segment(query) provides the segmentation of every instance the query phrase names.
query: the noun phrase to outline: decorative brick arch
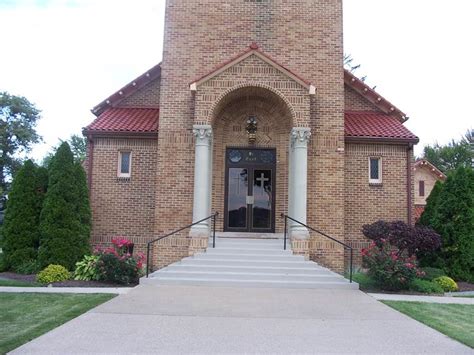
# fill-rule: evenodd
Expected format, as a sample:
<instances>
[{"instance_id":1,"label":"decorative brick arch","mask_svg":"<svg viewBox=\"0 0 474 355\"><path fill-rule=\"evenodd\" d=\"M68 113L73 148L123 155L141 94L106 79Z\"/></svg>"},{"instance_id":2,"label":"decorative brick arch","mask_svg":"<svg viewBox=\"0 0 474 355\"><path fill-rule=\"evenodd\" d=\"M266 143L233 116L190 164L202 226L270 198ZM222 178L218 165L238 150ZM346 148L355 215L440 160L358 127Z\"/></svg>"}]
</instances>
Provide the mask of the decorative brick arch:
<instances>
[{"instance_id":1,"label":"decorative brick arch","mask_svg":"<svg viewBox=\"0 0 474 355\"><path fill-rule=\"evenodd\" d=\"M220 110L225 107L225 104L228 104L232 101L226 102L224 100L234 93L240 90L248 88L249 89L256 88L260 89L265 90L271 93L272 98L279 100L285 107L289 114L291 121L291 125L294 126L297 120L295 110L293 106L286 97L282 93L268 85L261 83L242 83L235 86L224 91L214 102L211 106L205 124L213 125L215 121Z\"/></svg>"},{"instance_id":2,"label":"decorative brick arch","mask_svg":"<svg viewBox=\"0 0 474 355\"><path fill-rule=\"evenodd\" d=\"M315 94L315 89L312 85L305 83L290 73L284 70L257 51L252 50L242 58L229 64L206 78L197 81L191 85L191 90L195 92L194 101L194 124L201 125L207 125L212 124L216 111L220 104L225 101L228 96L241 89L250 88L259 88L279 99L287 108L294 127L310 127L311 96Z\"/></svg>"}]
</instances>

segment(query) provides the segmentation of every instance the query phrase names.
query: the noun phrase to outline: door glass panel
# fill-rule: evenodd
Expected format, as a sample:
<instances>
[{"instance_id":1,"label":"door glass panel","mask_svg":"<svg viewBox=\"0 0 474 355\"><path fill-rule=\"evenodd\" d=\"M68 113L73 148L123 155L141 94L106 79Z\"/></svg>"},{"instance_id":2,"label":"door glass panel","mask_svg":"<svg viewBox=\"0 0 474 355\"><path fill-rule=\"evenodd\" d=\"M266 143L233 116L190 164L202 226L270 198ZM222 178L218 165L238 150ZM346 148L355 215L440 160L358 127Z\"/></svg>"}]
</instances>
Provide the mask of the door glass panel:
<instances>
[{"instance_id":1,"label":"door glass panel","mask_svg":"<svg viewBox=\"0 0 474 355\"><path fill-rule=\"evenodd\" d=\"M272 171L269 169L255 169L253 176L253 189L254 203L252 212L253 228L263 229L263 228L267 229L271 228L272 204Z\"/></svg>"},{"instance_id":2,"label":"door glass panel","mask_svg":"<svg viewBox=\"0 0 474 355\"><path fill-rule=\"evenodd\" d=\"M248 169L244 168L229 168L228 195L228 228L247 228L247 205L246 198L248 190Z\"/></svg>"}]
</instances>

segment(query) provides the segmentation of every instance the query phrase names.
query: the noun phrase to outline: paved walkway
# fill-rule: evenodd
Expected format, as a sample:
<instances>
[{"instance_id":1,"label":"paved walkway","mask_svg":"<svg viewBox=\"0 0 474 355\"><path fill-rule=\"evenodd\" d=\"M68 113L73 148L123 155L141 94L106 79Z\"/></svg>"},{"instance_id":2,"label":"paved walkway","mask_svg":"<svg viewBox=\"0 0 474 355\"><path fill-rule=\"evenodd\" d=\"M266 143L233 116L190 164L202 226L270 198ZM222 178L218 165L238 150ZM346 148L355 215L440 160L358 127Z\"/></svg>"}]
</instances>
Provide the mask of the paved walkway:
<instances>
[{"instance_id":1,"label":"paved walkway","mask_svg":"<svg viewBox=\"0 0 474 355\"><path fill-rule=\"evenodd\" d=\"M474 354L473 350L410 318L384 305L373 298L357 290L336 290L225 288L170 286L147 286L143 285L100 306L15 350L14 354L33 353L53 354L86 353L265 353L333 353L386 354L390 353L407 354Z\"/></svg>"},{"instance_id":2,"label":"paved walkway","mask_svg":"<svg viewBox=\"0 0 474 355\"><path fill-rule=\"evenodd\" d=\"M92 294L96 293L111 294L124 294L129 292L133 288L123 288L93 287L89 288L81 287L0 287L0 292L19 293L77 293Z\"/></svg>"},{"instance_id":3,"label":"paved walkway","mask_svg":"<svg viewBox=\"0 0 474 355\"><path fill-rule=\"evenodd\" d=\"M474 298L453 297L439 296L429 296L407 295L389 294L385 294L369 293L370 296L378 300L402 301L419 302L435 303L446 304L463 304L474 305Z\"/></svg>"}]
</instances>

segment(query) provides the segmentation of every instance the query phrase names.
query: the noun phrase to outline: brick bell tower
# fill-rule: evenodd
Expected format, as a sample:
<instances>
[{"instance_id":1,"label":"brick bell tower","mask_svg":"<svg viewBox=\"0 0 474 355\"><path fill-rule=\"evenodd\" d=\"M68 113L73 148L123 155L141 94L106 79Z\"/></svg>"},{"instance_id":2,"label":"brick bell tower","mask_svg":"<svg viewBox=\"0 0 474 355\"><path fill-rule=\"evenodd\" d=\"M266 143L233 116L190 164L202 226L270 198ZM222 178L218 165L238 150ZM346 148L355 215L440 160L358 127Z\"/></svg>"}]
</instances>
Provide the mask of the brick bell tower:
<instances>
[{"instance_id":1,"label":"brick bell tower","mask_svg":"<svg viewBox=\"0 0 474 355\"><path fill-rule=\"evenodd\" d=\"M264 207L261 215L268 216L269 230L280 233L284 230L279 215L286 212L344 241L344 109L342 0L205 0L199 1L167 0L161 80L155 231L156 235L200 219L215 211L220 213L219 230L232 230L234 222L250 231L257 217L251 215L252 204L244 203L239 216L231 214L229 167L233 162L229 157L230 149L242 155L254 149L274 151L275 175L267 176L256 166L247 180L260 178ZM168 264L207 246L208 225L205 223L160 246L158 259ZM294 252L310 257L314 255L317 242L304 228L292 226L291 234ZM249 141L246 125L249 117L255 117L258 124L254 139ZM267 189L271 177L275 184ZM339 254L334 259L342 260Z\"/></svg>"}]
</instances>

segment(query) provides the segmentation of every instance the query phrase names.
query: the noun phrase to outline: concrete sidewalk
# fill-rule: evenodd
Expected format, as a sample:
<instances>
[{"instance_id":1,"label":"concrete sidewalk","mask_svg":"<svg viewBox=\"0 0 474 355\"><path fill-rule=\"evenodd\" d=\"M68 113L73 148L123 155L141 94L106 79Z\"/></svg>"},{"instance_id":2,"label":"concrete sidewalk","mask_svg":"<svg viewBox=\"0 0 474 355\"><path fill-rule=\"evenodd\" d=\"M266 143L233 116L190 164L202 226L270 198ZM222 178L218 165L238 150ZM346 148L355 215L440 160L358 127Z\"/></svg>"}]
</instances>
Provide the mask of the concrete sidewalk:
<instances>
[{"instance_id":1,"label":"concrete sidewalk","mask_svg":"<svg viewBox=\"0 0 474 355\"><path fill-rule=\"evenodd\" d=\"M14 354L35 353L51 354L88 353L311 353L420 354L474 354L473 350L410 318L384 305L373 298L357 290L284 289L164 286L140 286L112 300L15 350Z\"/></svg>"}]
</instances>

